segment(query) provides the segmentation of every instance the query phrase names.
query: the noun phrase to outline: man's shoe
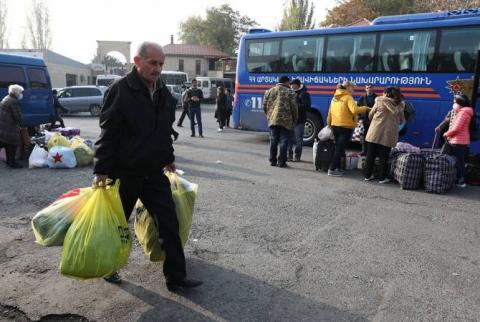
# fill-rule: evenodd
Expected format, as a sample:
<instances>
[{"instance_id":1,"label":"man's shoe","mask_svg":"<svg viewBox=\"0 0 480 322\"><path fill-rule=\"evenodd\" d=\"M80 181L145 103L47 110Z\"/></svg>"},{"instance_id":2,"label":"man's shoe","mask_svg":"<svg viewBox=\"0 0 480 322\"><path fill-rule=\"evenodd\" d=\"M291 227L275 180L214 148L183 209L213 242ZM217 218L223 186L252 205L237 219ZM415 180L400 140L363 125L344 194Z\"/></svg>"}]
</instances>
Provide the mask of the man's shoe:
<instances>
[{"instance_id":1,"label":"man's shoe","mask_svg":"<svg viewBox=\"0 0 480 322\"><path fill-rule=\"evenodd\" d=\"M218 130L217 128L217 132L223 132L223 129L219 128Z\"/></svg>"},{"instance_id":2,"label":"man's shoe","mask_svg":"<svg viewBox=\"0 0 480 322\"><path fill-rule=\"evenodd\" d=\"M336 177L340 177L344 176L344 173L343 173L338 170L328 170L328 176Z\"/></svg>"},{"instance_id":3,"label":"man's shoe","mask_svg":"<svg viewBox=\"0 0 480 322\"><path fill-rule=\"evenodd\" d=\"M282 168L287 168L288 166L286 162L282 163L279 163L279 167Z\"/></svg>"},{"instance_id":4,"label":"man's shoe","mask_svg":"<svg viewBox=\"0 0 480 322\"><path fill-rule=\"evenodd\" d=\"M114 272L114 273L106 277L104 277L104 280L110 283L115 284L119 284L123 281L118 273L119 272Z\"/></svg>"},{"instance_id":5,"label":"man's shoe","mask_svg":"<svg viewBox=\"0 0 480 322\"><path fill-rule=\"evenodd\" d=\"M190 137L195 137L195 134L191 134Z\"/></svg>"},{"instance_id":6,"label":"man's shoe","mask_svg":"<svg viewBox=\"0 0 480 322\"><path fill-rule=\"evenodd\" d=\"M386 178L378 182L381 184L385 184L390 182L392 181L388 178Z\"/></svg>"},{"instance_id":7,"label":"man's shoe","mask_svg":"<svg viewBox=\"0 0 480 322\"><path fill-rule=\"evenodd\" d=\"M467 186L465 182L459 182L461 183L457 183L456 186L460 188L466 188Z\"/></svg>"},{"instance_id":8,"label":"man's shoe","mask_svg":"<svg viewBox=\"0 0 480 322\"><path fill-rule=\"evenodd\" d=\"M301 162L301 158L299 157L295 157L295 160L293 161L297 162Z\"/></svg>"},{"instance_id":9,"label":"man's shoe","mask_svg":"<svg viewBox=\"0 0 480 322\"><path fill-rule=\"evenodd\" d=\"M197 287L203 284L203 283L204 282L191 279L183 279L183 280L176 282L178 281L167 281L166 283L167 289L171 292L175 292L179 291L182 287L188 289Z\"/></svg>"},{"instance_id":10,"label":"man's shoe","mask_svg":"<svg viewBox=\"0 0 480 322\"><path fill-rule=\"evenodd\" d=\"M18 163L14 163L9 165L8 166L8 167L14 169L19 169L24 167L20 164Z\"/></svg>"},{"instance_id":11,"label":"man's shoe","mask_svg":"<svg viewBox=\"0 0 480 322\"><path fill-rule=\"evenodd\" d=\"M289 156L287 159L287 161L288 161L292 162L293 160L293 156Z\"/></svg>"},{"instance_id":12,"label":"man's shoe","mask_svg":"<svg viewBox=\"0 0 480 322\"><path fill-rule=\"evenodd\" d=\"M204 136L203 135L199 135L200 138L204 138Z\"/></svg>"},{"instance_id":13,"label":"man's shoe","mask_svg":"<svg viewBox=\"0 0 480 322\"><path fill-rule=\"evenodd\" d=\"M366 176L364 179L366 181L371 181L375 179L374 175L371 175L371 176L367 178Z\"/></svg>"},{"instance_id":14,"label":"man's shoe","mask_svg":"<svg viewBox=\"0 0 480 322\"><path fill-rule=\"evenodd\" d=\"M270 162L270 165L274 167L277 166L277 162Z\"/></svg>"}]
</instances>

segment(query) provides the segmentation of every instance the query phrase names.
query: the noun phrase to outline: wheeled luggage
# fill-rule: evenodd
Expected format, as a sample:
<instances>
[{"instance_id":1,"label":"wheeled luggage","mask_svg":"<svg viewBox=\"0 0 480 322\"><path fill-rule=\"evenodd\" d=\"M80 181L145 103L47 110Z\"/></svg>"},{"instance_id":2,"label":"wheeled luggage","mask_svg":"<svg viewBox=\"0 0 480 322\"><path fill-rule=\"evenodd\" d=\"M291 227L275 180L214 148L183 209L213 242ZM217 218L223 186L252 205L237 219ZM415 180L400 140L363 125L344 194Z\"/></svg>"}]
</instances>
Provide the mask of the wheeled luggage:
<instances>
[{"instance_id":1,"label":"wheeled luggage","mask_svg":"<svg viewBox=\"0 0 480 322\"><path fill-rule=\"evenodd\" d=\"M332 160L335 148L335 144L333 140L321 141L315 140L313 148L313 155L315 170L319 170L328 171L328 169Z\"/></svg>"}]
</instances>

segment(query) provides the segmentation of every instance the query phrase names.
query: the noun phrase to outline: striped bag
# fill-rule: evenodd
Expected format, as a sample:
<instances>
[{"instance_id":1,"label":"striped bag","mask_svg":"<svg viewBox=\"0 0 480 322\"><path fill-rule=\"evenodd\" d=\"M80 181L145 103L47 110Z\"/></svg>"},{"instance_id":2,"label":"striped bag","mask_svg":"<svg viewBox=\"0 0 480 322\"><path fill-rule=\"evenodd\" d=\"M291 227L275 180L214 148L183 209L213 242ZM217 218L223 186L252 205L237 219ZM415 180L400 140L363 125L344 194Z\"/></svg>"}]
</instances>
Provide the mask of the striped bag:
<instances>
[{"instance_id":1,"label":"striped bag","mask_svg":"<svg viewBox=\"0 0 480 322\"><path fill-rule=\"evenodd\" d=\"M450 190L454 186L456 179L456 161L455 157L449 155L441 154L439 150L421 150L425 158L424 179L425 192L442 194Z\"/></svg>"},{"instance_id":2,"label":"striped bag","mask_svg":"<svg viewBox=\"0 0 480 322\"><path fill-rule=\"evenodd\" d=\"M418 189L421 183L423 177L423 173L425 161L425 157L421 154L411 153L405 153L398 156L395 161L394 164L393 178L399 183L402 189L410 189L408 190Z\"/></svg>"}]
</instances>

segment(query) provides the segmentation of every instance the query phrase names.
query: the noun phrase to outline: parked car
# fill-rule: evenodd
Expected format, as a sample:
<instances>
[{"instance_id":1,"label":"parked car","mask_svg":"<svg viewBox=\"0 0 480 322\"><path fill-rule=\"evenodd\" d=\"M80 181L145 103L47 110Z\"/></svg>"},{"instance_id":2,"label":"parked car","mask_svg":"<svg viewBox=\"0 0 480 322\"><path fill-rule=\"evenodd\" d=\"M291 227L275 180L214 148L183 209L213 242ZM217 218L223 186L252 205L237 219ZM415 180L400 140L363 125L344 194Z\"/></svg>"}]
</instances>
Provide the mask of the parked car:
<instances>
[{"instance_id":1,"label":"parked car","mask_svg":"<svg viewBox=\"0 0 480 322\"><path fill-rule=\"evenodd\" d=\"M21 85L24 89L23 98L20 102L20 107L24 124L27 127L32 128L38 125L50 122L53 112L53 103L52 90L50 78L45 62L41 59L10 54L6 54L0 53L0 100L8 94L8 86L15 84Z\"/></svg>"},{"instance_id":2,"label":"parked car","mask_svg":"<svg viewBox=\"0 0 480 322\"><path fill-rule=\"evenodd\" d=\"M70 113L85 112L89 112L93 116L99 116L103 105L104 95L107 87L87 86L72 86L60 89L58 93L58 97L60 102Z\"/></svg>"},{"instance_id":3,"label":"parked car","mask_svg":"<svg viewBox=\"0 0 480 322\"><path fill-rule=\"evenodd\" d=\"M172 85L168 84L166 85L172 95L177 101L177 102L176 106L181 108L182 106L182 87L179 85Z\"/></svg>"}]
</instances>

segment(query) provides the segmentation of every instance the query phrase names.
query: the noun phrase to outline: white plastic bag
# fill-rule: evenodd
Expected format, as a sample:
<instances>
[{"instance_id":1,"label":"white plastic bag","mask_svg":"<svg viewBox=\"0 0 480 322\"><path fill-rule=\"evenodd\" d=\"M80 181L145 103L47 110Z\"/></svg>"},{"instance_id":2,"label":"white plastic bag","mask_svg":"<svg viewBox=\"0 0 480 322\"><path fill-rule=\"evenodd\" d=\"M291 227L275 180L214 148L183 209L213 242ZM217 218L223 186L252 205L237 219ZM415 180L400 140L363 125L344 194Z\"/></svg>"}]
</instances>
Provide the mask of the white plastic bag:
<instances>
[{"instance_id":1,"label":"white plastic bag","mask_svg":"<svg viewBox=\"0 0 480 322\"><path fill-rule=\"evenodd\" d=\"M38 145L35 145L35 146L29 157L29 168L40 168L47 167L47 164L48 152L43 148Z\"/></svg>"},{"instance_id":2,"label":"white plastic bag","mask_svg":"<svg viewBox=\"0 0 480 322\"><path fill-rule=\"evenodd\" d=\"M74 168L77 164L76 159L74 153L72 149L68 147L58 146L53 146L49 151L48 156L48 160L47 160L49 168Z\"/></svg>"},{"instance_id":3,"label":"white plastic bag","mask_svg":"<svg viewBox=\"0 0 480 322\"><path fill-rule=\"evenodd\" d=\"M333 140L334 138L333 132L331 128L329 126L325 126L318 134L318 138L320 141L324 141Z\"/></svg>"}]
</instances>

